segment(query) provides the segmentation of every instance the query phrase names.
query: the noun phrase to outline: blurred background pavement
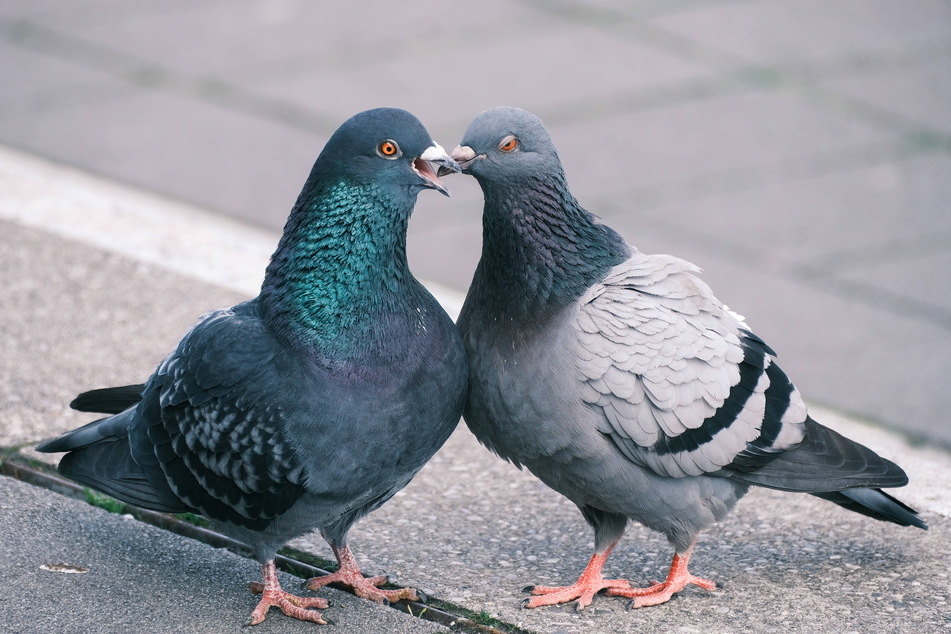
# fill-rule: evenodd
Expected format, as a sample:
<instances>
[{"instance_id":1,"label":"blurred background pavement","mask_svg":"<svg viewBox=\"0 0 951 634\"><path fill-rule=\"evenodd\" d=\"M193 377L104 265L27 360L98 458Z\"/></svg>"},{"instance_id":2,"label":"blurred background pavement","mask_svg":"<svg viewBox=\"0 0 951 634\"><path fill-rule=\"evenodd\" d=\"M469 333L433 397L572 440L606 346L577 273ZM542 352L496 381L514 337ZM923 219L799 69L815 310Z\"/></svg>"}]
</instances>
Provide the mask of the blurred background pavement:
<instances>
[{"instance_id":1,"label":"blurred background pavement","mask_svg":"<svg viewBox=\"0 0 951 634\"><path fill-rule=\"evenodd\" d=\"M808 401L905 432L913 438L951 446L947 399L951 360L951 7L947 0L731 0L588 0L514 0L324 3L287 0L94 0L1 0L0 13L0 143L275 230L280 228L318 152L331 132L354 112L382 105L405 107L419 116L442 146L455 147L471 117L486 108L506 103L532 110L549 125L577 197L644 252L671 252L704 267L706 280L776 351ZM419 277L465 292L480 251L480 193L473 179L453 177L451 201L423 193L410 229L411 264Z\"/></svg>"}]
</instances>

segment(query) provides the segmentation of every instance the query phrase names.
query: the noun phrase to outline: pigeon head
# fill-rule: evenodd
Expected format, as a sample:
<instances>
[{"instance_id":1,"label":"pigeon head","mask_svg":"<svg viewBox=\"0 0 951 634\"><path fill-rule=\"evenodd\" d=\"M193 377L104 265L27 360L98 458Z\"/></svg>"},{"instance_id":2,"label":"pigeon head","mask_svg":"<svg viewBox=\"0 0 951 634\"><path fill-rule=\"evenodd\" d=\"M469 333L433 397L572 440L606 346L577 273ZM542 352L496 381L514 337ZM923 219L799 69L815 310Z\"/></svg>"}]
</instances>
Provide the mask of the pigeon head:
<instances>
[{"instance_id":1,"label":"pigeon head","mask_svg":"<svg viewBox=\"0 0 951 634\"><path fill-rule=\"evenodd\" d=\"M469 125L460 144L451 154L463 173L475 176L484 193L482 256L473 281L473 292L496 310L517 319L544 319L574 301L613 267L629 256L629 249L623 239L582 207L570 192L563 168L551 138L540 119L532 113L513 107L497 107L481 113Z\"/></svg>"},{"instance_id":2,"label":"pigeon head","mask_svg":"<svg viewBox=\"0 0 951 634\"><path fill-rule=\"evenodd\" d=\"M437 176L437 170L447 173L458 172L459 168L442 147L434 141L421 122L412 114L404 110L392 108L379 108L362 112L350 118L331 136L317 160L309 180L314 183L341 179L352 185L371 184L382 187L390 186L413 199L421 189L430 188L449 196L449 192Z\"/></svg>"},{"instance_id":3,"label":"pigeon head","mask_svg":"<svg viewBox=\"0 0 951 634\"><path fill-rule=\"evenodd\" d=\"M470 123L459 146L453 151L452 156L464 173L474 176L484 188L488 184L507 184L514 185L536 177L541 174L563 176L563 169L552 140L540 119L530 112L514 107L496 107L480 114Z\"/></svg>"},{"instance_id":4,"label":"pigeon head","mask_svg":"<svg viewBox=\"0 0 951 634\"><path fill-rule=\"evenodd\" d=\"M305 340L306 345L338 356L379 340L372 330L376 321L367 315L384 310L398 315L399 304L417 301L419 293L413 291L418 285L409 270L406 255L406 232L419 191L430 188L449 195L436 173L437 166L458 171L458 167L414 115L400 109L382 108L359 113L343 123L328 141L318 157L286 223L284 233L268 267L261 292L261 303L270 325L279 333Z\"/></svg>"}]
</instances>

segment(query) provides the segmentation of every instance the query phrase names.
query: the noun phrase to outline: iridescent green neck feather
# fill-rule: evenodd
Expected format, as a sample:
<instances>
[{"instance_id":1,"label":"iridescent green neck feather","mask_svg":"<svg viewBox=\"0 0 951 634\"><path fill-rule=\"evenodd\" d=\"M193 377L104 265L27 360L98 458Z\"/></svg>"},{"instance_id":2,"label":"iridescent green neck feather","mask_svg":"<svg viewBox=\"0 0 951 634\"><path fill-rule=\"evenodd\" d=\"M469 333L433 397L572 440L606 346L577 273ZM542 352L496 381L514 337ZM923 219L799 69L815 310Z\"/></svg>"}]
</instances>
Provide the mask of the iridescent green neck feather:
<instances>
[{"instance_id":1,"label":"iridescent green neck feather","mask_svg":"<svg viewBox=\"0 0 951 634\"><path fill-rule=\"evenodd\" d=\"M394 198L393 193L371 185L355 185L339 182L321 191L305 190L289 218L282 238L267 269L259 300L263 316L279 335L327 354L357 357L381 344L381 325L388 324L387 316L401 313L396 308L414 300L419 285L408 271L405 248L407 223L414 200L408 195Z\"/></svg>"}]
</instances>

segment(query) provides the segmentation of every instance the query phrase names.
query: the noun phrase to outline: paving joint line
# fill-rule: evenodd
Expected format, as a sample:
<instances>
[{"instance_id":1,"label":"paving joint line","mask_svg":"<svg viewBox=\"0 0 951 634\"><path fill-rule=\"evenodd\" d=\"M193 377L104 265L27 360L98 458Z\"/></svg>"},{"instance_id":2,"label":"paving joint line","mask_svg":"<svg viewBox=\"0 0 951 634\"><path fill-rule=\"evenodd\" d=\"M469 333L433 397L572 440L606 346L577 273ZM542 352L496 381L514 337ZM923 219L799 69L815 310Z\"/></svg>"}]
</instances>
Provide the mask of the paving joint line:
<instances>
[{"instance_id":1,"label":"paving joint line","mask_svg":"<svg viewBox=\"0 0 951 634\"><path fill-rule=\"evenodd\" d=\"M795 261L777 260L775 254L769 254L763 249L744 243L736 243L706 231L667 219L653 216L647 221L657 226L665 227L681 235L689 235L693 240L702 244L715 246L718 253L732 262L747 267L753 264L759 269L787 280L804 284L828 294L840 297L844 296L878 310L883 310L899 316L951 331L951 311L942 306L861 282L842 278L835 272L829 273L822 270L820 265L805 265ZM932 248L940 253L946 250L941 240L948 242L944 234ZM867 252L882 248L881 244L866 248ZM914 253L914 246L907 245L907 253ZM609 219L610 215L605 212L603 216Z\"/></svg>"},{"instance_id":2,"label":"paving joint line","mask_svg":"<svg viewBox=\"0 0 951 634\"><path fill-rule=\"evenodd\" d=\"M395 58L422 57L427 58L433 55L432 48L441 44L448 46L450 51L460 47L459 41L468 39L481 45L503 40L511 36L523 34L526 28L531 27L533 34L539 34L541 27L554 31L554 25L539 25L527 18L513 21L493 22L447 33L442 29L434 30L419 36L409 43L404 39L398 38L377 43L371 51L364 47L343 46L324 53L314 54L301 54L243 65L239 68L224 69L219 71L233 75L239 74L242 80L253 82L260 81L264 82L295 77L302 71L311 73L318 64L336 71L342 70L357 69L380 60L390 60ZM424 40L428 45L423 49L417 44Z\"/></svg>"},{"instance_id":3,"label":"paving joint line","mask_svg":"<svg viewBox=\"0 0 951 634\"><path fill-rule=\"evenodd\" d=\"M925 235L917 238L893 240L868 246L828 253L814 259L810 264L798 264L793 270L804 279L809 280L818 279L832 275L828 270L835 268L837 274L872 266L893 263L899 263L924 257L951 252L951 232L939 232Z\"/></svg>"},{"instance_id":4,"label":"paving joint line","mask_svg":"<svg viewBox=\"0 0 951 634\"><path fill-rule=\"evenodd\" d=\"M26 20L4 23L1 32L8 43L105 73L141 89L158 90L194 98L210 104L259 117L313 134L329 137L339 124L335 119L282 100L244 89L209 75L194 76L179 72Z\"/></svg>"},{"instance_id":5,"label":"paving joint line","mask_svg":"<svg viewBox=\"0 0 951 634\"><path fill-rule=\"evenodd\" d=\"M318 135L329 136L337 122L315 112L208 75L191 76L26 20L6 21L3 27L4 38L12 44L83 65L119 78L140 89L160 89L275 122ZM923 142L951 148L951 136L882 108L817 86L794 65L774 67L751 65L739 59L730 59L729 70L707 77L608 96L594 101L570 102L554 107L547 119L554 124L588 120L596 117L637 111L756 90L787 90L800 95L808 102L827 110L860 118L877 126L917 135ZM531 0L521 0L524 4L561 16L564 10ZM642 24L640 28L672 35L666 31ZM483 28L491 33L498 32L493 23ZM629 18L624 18L620 24L639 24ZM612 32L617 30L617 21L611 21ZM602 20L595 20L593 26L602 26Z\"/></svg>"},{"instance_id":6,"label":"paving joint line","mask_svg":"<svg viewBox=\"0 0 951 634\"><path fill-rule=\"evenodd\" d=\"M833 274L819 279L801 279L807 284L835 296L842 297L865 304L874 309L883 310L905 318L938 327L951 332L951 311L945 307L897 292L860 281L846 279Z\"/></svg>"},{"instance_id":7,"label":"paving joint line","mask_svg":"<svg viewBox=\"0 0 951 634\"><path fill-rule=\"evenodd\" d=\"M689 202L722 195L758 189L768 185L806 180L841 173L894 161L904 161L933 152L940 148L921 146L907 139L901 139L850 147L795 158L761 166L743 166L721 171L713 171L685 180L644 187L637 187L613 193L610 197L596 198L591 208L607 218L617 212L617 203L612 200L624 200L623 213L642 212L660 208L674 202Z\"/></svg>"},{"instance_id":8,"label":"paving joint line","mask_svg":"<svg viewBox=\"0 0 951 634\"><path fill-rule=\"evenodd\" d=\"M487 626L450 610L469 611L464 607L433 597L427 597L426 601L433 599L445 609L422 601L399 600L386 606L420 619L435 622L457 632L468 634L533 634L513 624L498 620L499 627ZM174 516L123 503L120 513L132 515L136 520L183 537L195 540L217 548L222 548L247 559L253 559L251 551L245 544L210 529L185 521ZM71 498L90 503L86 493L87 488L47 472L48 466L40 469L29 466L8 456L15 448L0 448L0 476L9 477ZM303 579L330 575L330 571L287 555L278 554L275 559L278 569ZM333 583L329 586L355 596L353 589L344 584ZM401 589L405 587L388 583L392 588Z\"/></svg>"},{"instance_id":9,"label":"paving joint line","mask_svg":"<svg viewBox=\"0 0 951 634\"><path fill-rule=\"evenodd\" d=\"M605 30L614 35L644 43L681 59L715 68L736 66L742 62L735 56L715 48L710 47L665 29L650 25L645 21L646 15L633 17L622 12L603 7L578 7L562 0L518 0L524 4L543 10L574 23L581 23Z\"/></svg>"}]
</instances>

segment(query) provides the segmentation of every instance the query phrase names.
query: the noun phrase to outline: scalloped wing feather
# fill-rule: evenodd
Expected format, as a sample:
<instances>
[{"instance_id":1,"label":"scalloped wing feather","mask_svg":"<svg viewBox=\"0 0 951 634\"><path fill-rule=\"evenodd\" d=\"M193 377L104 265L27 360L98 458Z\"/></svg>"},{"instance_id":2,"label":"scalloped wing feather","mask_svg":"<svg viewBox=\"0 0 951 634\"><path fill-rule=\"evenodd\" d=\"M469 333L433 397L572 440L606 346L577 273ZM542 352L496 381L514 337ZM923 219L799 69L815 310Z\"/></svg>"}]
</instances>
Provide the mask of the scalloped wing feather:
<instances>
[{"instance_id":1,"label":"scalloped wing feather","mask_svg":"<svg viewBox=\"0 0 951 634\"><path fill-rule=\"evenodd\" d=\"M289 509L304 492L305 470L284 433L286 409L281 403L290 392L286 368L279 368L276 359L280 348L256 316L227 309L208 314L185 336L177 349L163 363L147 385L140 411L144 433L134 449L138 459L159 463L173 492L189 505L209 517L254 529L263 528L274 518Z\"/></svg>"},{"instance_id":2,"label":"scalloped wing feather","mask_svg":"<svg viewBox=\"0 0 951 634\"><path fill-rule=\"evenodd\" d=\"M609 436L627 458L664 476L679 477L714 473L733 468L754 469L801 442L806 410L799 394L774 362L774 352L747 329L743 319L721 304L697 275L698 267L670 255L645 255L637 252L626 262L614 268L602 283L592 287L579 303L577 323L578 365L584 402L602 415L597 427Z\"/></svg>"}]
</instances>

